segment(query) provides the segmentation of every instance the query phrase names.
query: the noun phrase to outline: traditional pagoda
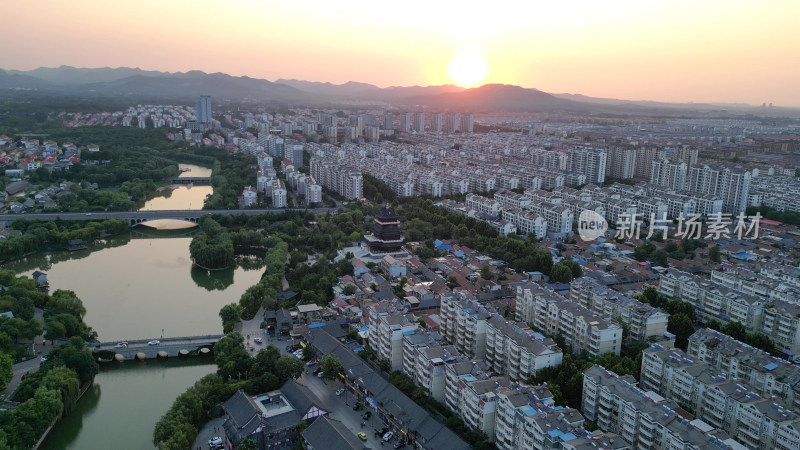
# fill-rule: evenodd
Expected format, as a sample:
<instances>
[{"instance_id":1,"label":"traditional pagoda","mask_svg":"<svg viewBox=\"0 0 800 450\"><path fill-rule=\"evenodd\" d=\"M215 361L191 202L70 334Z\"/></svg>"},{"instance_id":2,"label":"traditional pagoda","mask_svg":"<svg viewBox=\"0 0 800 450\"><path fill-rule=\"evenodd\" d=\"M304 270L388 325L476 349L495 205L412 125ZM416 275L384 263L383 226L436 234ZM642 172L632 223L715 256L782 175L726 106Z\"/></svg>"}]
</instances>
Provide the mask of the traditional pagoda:
<instances>
[{"instance_id":1,"label":"traditional pagoda","mask_svg":"<svg viewBox=\"0 0 800 450\"><path fill-rule=\"evenodd\" d=\"M379 253L385 253L400 252L404 243L403 232L400 227L400 223L399 216L395 213L394 208L388 206L383 208L376 216L373 224L371 228L372 233L364 237L367 241L370 252Z\"/></svg>"}]
</instances>

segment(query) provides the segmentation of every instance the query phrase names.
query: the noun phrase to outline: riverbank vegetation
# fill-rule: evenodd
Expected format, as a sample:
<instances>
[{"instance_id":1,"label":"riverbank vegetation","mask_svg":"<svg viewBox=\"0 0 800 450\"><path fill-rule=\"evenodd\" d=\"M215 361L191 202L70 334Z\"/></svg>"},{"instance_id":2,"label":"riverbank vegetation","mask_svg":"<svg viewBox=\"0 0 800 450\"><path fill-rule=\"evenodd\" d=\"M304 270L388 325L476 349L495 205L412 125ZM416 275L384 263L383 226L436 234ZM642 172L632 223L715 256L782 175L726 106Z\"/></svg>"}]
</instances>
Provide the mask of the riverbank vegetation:
<instances>
[{"instance_id":1,"label":"riverbank vegetation","mask_svg":"<svg viewBox=\"0 0 800 450\"><path fill-rule=\"evenodd\" d=\"M50 222L30 221L19 219L13 222L11 229L20 231L20 233L0 242L0 262L12 261L33 253L48 251L66 250L70 240L80 239L89 244L99 239L126 232L130 229L126 220L82 221L54 221Z\"/></svg>"},{"instance_id":2,"label":"riverbank vegetation","mask_svg":"<svg viewBox=\"0 0 800 450\"><path fill-rule=\"evenodd\" d=\"M152 442L162 450L179 450L191 448L202 425L211 418L212 411L219 409L220 405L237 391L241 390L251 395L270 391L280 388L286 381L300 377L304 369L304 362L288 355L282 355L277 347L270 345L252 358L243 347L244 339L239 333L233 333L222 338L214 347L214 359L217 366L217 373L205 376L192 387L178 397L166 414L156 424Z\"/></svg>"},{"instance_id":3,"label":"riverbank vegetation","mask_svg":"<svg viewBox=\"0 0 800 450\"><path fill-rule=\"evenodd\" d=\"M40 369L27 377L20 386L14 399L20 403L16 408L0 412L0 448L31 448L41 437L44 431L55 421L63 417L73 409L80 395L80 386L91 383L99 368L91 353L81 338L75 337L66 343L51 350L48 356L48 361L42 365Z\"/></svg>"}]
</instances>

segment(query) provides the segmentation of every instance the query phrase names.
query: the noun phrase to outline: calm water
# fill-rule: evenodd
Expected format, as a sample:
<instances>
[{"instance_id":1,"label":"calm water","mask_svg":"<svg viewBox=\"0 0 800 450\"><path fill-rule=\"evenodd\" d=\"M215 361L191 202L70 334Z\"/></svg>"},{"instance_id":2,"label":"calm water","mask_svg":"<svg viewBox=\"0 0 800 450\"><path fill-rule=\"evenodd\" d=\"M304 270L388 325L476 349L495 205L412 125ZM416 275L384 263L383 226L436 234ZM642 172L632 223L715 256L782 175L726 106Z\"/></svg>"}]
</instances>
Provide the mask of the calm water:
<instances>
[{"instance_id":1,"label":"calm water","mask_svg":"<svg viewBox=\"0 0 800 450\"><path fill-rule=\"evenodd\" d=\"M157 361L115 363L101 367L101 372L96 376L93 387L89 389L71 414L56 425L42 445L41 449L153 449L152 438L155 423L169 409L175 398L205 375L216 371L216 366L210 363L211 357L190 359Z\"/></svg>"},{"instance_id":2,"label":"calm water","mask_svg":"<svg viewBox=\"0 0 800 450\"><path fill-rule=\"evenodd\" d=\"M192 267L189 251L190 237L155 238L142 236L134 230L132 238L119 238L108 243L110 247L94 251L64 252L33 258L5 266L27 277L36 269L47 273L51 291L58 289L73 290L82 300L87 312L83 320L98 332L100 341L106 341L159 338L163 333L164 337L215 334L221 333L222 327L218 312L227 303L236 302L245 290L259 281L263 269L255 267L248 270L239 268L222 271L208 272ZM187 233L178 230L171 233Z\"/></svg>"},{"instance_id":3,"label":"calm water","mask_svg":"<svg viewBox=\"0 0 800 450\"><path fill-rule=\"evenodd\" d=\"M187 209L202 209L206 196L213 193L213 188L209 185L188 186L186 185L176 185L167 190L161 192L162 195L151 199L147 201L141 210L164 210ZM191 169L188 171L181 173L180 177L207 177L211 175L211 169L199 166L187 164L180 164L179 169Z\"/></svg>"}]
</instances>

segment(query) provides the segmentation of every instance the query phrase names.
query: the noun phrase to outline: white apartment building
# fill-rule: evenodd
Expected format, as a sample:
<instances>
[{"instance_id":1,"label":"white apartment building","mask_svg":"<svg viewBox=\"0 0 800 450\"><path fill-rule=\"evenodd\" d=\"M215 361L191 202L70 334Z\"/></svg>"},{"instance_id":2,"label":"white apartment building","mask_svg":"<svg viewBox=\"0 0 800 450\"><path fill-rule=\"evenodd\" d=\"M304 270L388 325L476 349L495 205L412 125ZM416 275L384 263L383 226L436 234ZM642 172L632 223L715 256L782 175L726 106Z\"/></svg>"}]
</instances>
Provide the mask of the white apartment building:
<instances>
[{"instance_id":1,"label":"white apartment building","mask_svg":"<svg viewBox=\"0 0 800 450\"><path fill-rule=\"evenodd\" d=\"M484 307L472 301L451 296L441 296L440 301L440 314L441 324L440 331L447 341L456 346L457 350L466 356L478 359L484 359L486 350L487 328L488 313Z\"/></svg>"},{"instance_id":2,"label":"white apartment building","mask_svg":"<svg viewBox=\"0 0 800 450\"><path fill-rule=\"evenodd\" d=\"M595 365L584 373L582 412L586 419L593 421L603 430L617 434L634 449L690 449L695 450L717 448L746 449L724 432L717 429L700 420L689 421L676 413L678 406L674 401L665 399L652 391L645 391L636 387L636 381L631 375L621 376Z\"/></svg>"},{"instance_id":3,"label":"white apartment building","mask_svg":"<svg viewBox=\"0 0 800 450\"><path fill-rule=\"evenodd\" d=\"M665 159L652 161L650 179L650 183L665 187L665 188L677 191L684 189L686 185L686 181L688 166L685 162L672 161Z\"/></svg>"},{"instance_id":4,"label":"white apartment building","mask_svg":"<svg viewBox=\"0 0 800 450\"><path fill-rule=\"evenodd\" d=\"M284 183L280 180L275 180L275 186L272 190L272 206L275 208L285 208L287 205L287 191Z\"/></svg>"},{"instance_id":5,"label":"white apartment building","mask_svg":"<svg viewBox=\"0 0 800 450\"><path fill-rule=\"evenodd\" d=\"M487 214L492 216L499 217L500 213L500 208L501 206L499 202L470 192L466 197L465 204L468 208L480 213Z\"/></svg>"},{"instance_id":6,"label":"white apartment building","mask_svg":"<svg viewBox=\"0 0 800 450\"><path fill-rule=\"evenodd\" d=\"M530 208L532 212L543 217L547 225L547 234L549 238L564 238L573 234L572 227L574 220L574 216L569 207L557 205L549 202L542 202L538 203L532 202Z\"/></svg>"},{"instance_id":7,"label":"white apartment building","mask_svg":"<svg viewBox=\"0 0 800 450\"><path fill-rule=\"evenodd\" d=\"M630 179L634 177L637 156L636 149L613 146L607 150L607 155L606 176L621 179Z\"/></svg>"},{"instance_id":8,"label":"white apartment building","mask_svg":"<svg viewBox=\"0 0 800 450\"><path fill-rule=\"evenodd\" d=\"M605 353L613 353L619 355L622 341L622 328L615 323L606 320L596 313L555 293L534 284L517 286L516 305L516 319L529 323L551 336L562 334L574 354L585 350L590 355L595 357Z\"/></svg>"},{"instance_id":9,"label":"white apartment building","mask_svg":"<svg viewBox=\"0 0 800 450\"><path fill-rule=\"evenodd\" d=\"M407 332L412 333L420 326L412 314L407 316L397 311L385 301L374 305L370 306L369 311L370 324L368 338L371 345L376 351L379 357L389 362L393 371L403 369L403 334Z\"/></svg>"},{"instance_id":10,"label":"white apartment building","mask_svg":"<svg viewBox=\"0 0 800 450\"><path fill-rule=\"evenodd\" d=\"M257 193L252 187L248 186L243 191L243 203L242 203L245 208L253 206L257 203Z\"/></svg>"},{"instance_id":11,"label":"white apartment building","mask_svg":"<svg viewBox=\"0 0 800 450\"><path fill-rule=\"evenodd\" d=\"M489 368L498 374L507 376L512 382L525 382L539 370L546 367L553 367L561 364L563 356L562 350L551 339L524 329L514 322L509 322L497 314L492 314L487 323L486 354L484 360Z\"/></svg>"},{"instance_id":12,"label":"white apartment building","mask_svg":"<svg viewBox=\"0 0 800 450\"><path fill-rule=\"evenodd\" d=\"M547 222L542 216L533 212L515 208L508 208L504 207L501 213L502 219L514 225L518 233L526 235L532 234L538 238L544 238L547 234Z\"/></svg>"},{"instance_id":13,"label":"white apartment building","mask_svg":"<svg viewBox=\"0 0 800 450\"><path fill-rule=\"evenodd\" d=\"M644 341L650 338L663 338L666 332L669 315L659 309L640 302L599 283L590 277L586 276L571 281L569 299L600 314L608 320L619 318L629 327L630 335L635 339Z\"/></svg>"}]
</instances>

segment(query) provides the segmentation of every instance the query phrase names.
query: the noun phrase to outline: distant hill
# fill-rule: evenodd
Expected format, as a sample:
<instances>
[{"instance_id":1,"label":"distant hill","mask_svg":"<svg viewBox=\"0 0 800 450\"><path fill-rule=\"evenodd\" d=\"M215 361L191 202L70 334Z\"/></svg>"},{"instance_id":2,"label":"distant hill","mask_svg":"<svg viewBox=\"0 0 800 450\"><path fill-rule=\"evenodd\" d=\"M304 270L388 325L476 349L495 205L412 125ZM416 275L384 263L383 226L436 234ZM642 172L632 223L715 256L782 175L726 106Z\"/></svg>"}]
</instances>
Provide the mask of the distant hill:
<instances>
[{"instance_id":1,"label":"distant hill","mask_svg":"<svg viewBox=\"0 0 800 450\"><path fill-rule=\"evenodd\" d=\"M433 95L442 93L463 91L464 88L452 85L400 87L396 86L383 88L370 84L351 81L339 85L326 82L315 82L291 79L277 79L276 83L288 85L309 93L321 95L329 99L344 100L360 100L395 101L409 97L424 95Z\"/></svg>"},{"instance_id":2,"label":"distant hill","mask_svg":"<svg viewBox=\"0 0 800 450\"><path fill-rule=\"evenodd\" d=\"M495 84L489 84L478 87L457 92L449 92L436 95L419 96L408 99L415 103L427 105L432 107L478 111L479 110L535 111L548 111L585 109L585 104L557 98L547 93L534 89L528 89L513 85Z\"/></svg>"},{"instance_id":3,"label":"distant hill","mask_svg":"<svg viewBox=\"0 0 800 450\"><path fill-rule=\"evenodd\" d=\"M9 89L40 89L49 87L49 83L38 78L27 75L13 73L0 69L0 88Z\"/></svg>"},{"instance_id":4,"label":"distant hill","mask_svg":"<svg viewBox=\"0 0 800 450\"><path fill-rule=\"evenodd\" d=\"M168 75L168 72L150 71L145 71L138 68L129 68L125 67L115 68L79 68L63 65L57 68L50 68L42 67L28 71L9 70L9 74L14 74L31 76L55 85L80 85L115 81L128 77L138 75Z\"/></svg>"}]
</instances>

